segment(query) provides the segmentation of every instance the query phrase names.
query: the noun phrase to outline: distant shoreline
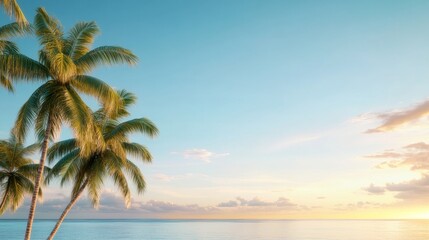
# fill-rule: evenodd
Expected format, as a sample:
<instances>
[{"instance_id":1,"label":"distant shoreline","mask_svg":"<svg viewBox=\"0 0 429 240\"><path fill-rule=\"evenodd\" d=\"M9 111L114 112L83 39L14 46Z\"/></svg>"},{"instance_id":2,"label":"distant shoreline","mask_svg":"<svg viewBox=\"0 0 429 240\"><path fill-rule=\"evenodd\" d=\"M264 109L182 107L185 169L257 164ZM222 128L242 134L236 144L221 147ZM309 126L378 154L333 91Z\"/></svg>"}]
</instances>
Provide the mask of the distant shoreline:
<instances>
[{"instance_id":1,"label":"distant shoreline","mask_svg":"<svg viewBox=\"0 0 429 240\"><path fill-rule=\"evenodd\" d=\"M112 222L116 221L127 222L125 221L135 222L139 221L144 222L205 222L203 221L210 222L254 222L277 221L429 221L429 219L164 219L142 218L112 218L108 219L98 218L87 219L83 218L81 219L75 218L77 219L65 219L65 221L112 221ZM4 219L0 219L0 221L27 221L27 219L19 218L21 219L15 218L8 218ZM35 219L35 221L57 221L57 219Z\"/></svg>"}]
</instances>

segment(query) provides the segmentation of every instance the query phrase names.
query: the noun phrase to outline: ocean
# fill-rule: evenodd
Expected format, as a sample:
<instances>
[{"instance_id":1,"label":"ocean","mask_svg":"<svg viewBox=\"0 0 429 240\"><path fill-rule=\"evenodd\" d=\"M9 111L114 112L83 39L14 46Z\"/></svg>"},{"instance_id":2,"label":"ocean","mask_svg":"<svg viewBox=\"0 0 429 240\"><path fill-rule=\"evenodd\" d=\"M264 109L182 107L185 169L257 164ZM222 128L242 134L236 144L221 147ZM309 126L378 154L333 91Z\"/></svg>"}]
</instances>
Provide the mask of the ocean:
<instances>
[{"instance_id":1,"label":"ocean","mask_svg":"<svg viewBox=\"0 0 429 240\"><path fill-rule=\"evenodd\" d=\"M231 240L339 240L429 240L429 220L67 220L62 225L55 239L60 240L66 239L113 240L127 239L136 240L168 240L219 240L223 239ZM26 224L26 220L0 220L0 240L23 239L24 231ZM32 239L45 239L56 222L52 220L37 220L34 225Z\"/></svg>"}]
</instances>

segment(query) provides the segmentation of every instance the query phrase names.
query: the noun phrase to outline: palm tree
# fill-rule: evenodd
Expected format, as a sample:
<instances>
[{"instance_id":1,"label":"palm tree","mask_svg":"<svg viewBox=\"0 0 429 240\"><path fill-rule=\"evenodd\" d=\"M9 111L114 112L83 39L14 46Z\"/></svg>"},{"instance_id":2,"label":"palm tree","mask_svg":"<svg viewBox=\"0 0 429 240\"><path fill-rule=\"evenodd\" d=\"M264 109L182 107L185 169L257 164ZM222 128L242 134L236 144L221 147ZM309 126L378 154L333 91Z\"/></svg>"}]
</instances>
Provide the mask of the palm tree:
<instances>
[{"instance_id":1,"label":"palm tree","mask_svg":"<svg viewBox=\"0 0 429 240\"><path fill-rule=\"evenodd\" d=\"M14 17L18 23L23 24L28 24L27 20L24 15L21 9L16 0L0 0L0 3L8 15L13 16L15 16Z\"/></svg>"},{"instance_id":2,"label":"palm tree","mask_svg":"<svg viewBox=\"0 0 429 240\"><path fill-rule=\"evenodd\" d=\"M155 125L149 120L145 118L134 119L123 122L117 121L128 115L126 107L134 102L134 96L128 92L122 91L120 93L124 104L116 118L108 118L102 109L93 114L96 131L102 132L103 139L95 141L90 154L88 157L82 157L79 153L81 150L77 144L77 139L71 139L58 142L49 149L48 158L50 162L60 157L59 159L46 179L48 183L53 176L61 175L61 185L69 181L73 181L73 189L71 195L71 199L48 238L49 239L53 238L66 216L82 194L88 188L88 194L94 206L98 206L102 184L105 178L110 177L123 195L127 208L130 203L130 190L126 175L133 181L136 186L138 193L142 193L145 188L145 182L140 169L127 157L131 156L139 158L145 162L151 162L152 157L149 151L143 145L134 142L130 142L128 135L135 132L140 132L154 138L159 133Z\"/></svg>"},{"instance_id":3,"label":"palm tree","mask_svg":"<svg viewBox=\"0 0 429 240\"><path fill-rule=\"evenodd\" d=\"M12 135L8 140L0 140L0 187L2 194L2 199L0 203L0 214L4 213L9 207L13 212L22 204L25 194L32 193L34 189L33 179L37 172L38 165L33 163L33 162L28 156L34 153L39 149L40 145L36 144L30 145L26 147ZM39 190L39 197L43 193Z\"/></svg>"},{"instance_id":4,"label":"palm tree","mask_svg":"<svg viewBox=\"0 0 429 240\"><path fill-rule=\"evenodd\" d=\"M34 23L34 31L40 42L42 48L39 52L39 62L20 54L6 55L0 56L0 66L5 73L13 79L27 79L31 80L38 79L44 82L30 97L21 108L15 123L14 131L19 141L23 140L30 126L34 123L37 135L42 144L39 170L35 182L31 203L25 237L26 240L30 239L37 200L37 193L42 182L43 170L49 142L53 141L58 134L63 123L67 123L73 130L77 143L81 149L80 155L84 156L89 154L89 140L97 139L96 132L91 131L92 115L89 108L78 94L83 93L94 97L102 104L108 115L115 116L119 102L119 97L115 90L101 80L87 75L92 70L99 65L109 65L119 63L126 63L132 65L137 63L137 57L130 51L121 47L111 46L98 47L91 50L90 47L99 30L95 22L81 22L72 27L68 35L64 36L61 24L58 20L50 16L43 8L38 8Z\"/></svg>"},{"instance_id":5,"label":"palm tree","mask_svg":"<svg viewBox=\"0 0 429 240\"><path fill-rule=\"evenodd\" d=\"M9 40L10 38L23 35L30 32L30 25L21 26L17 23L11 23L0 27L0 55L19 54L17 45ZM13 88L11 80L6 74L5 75L2 70L0 73L0 85L6 88L8 91L13 92Z\"/></svg>"}]
</instances>

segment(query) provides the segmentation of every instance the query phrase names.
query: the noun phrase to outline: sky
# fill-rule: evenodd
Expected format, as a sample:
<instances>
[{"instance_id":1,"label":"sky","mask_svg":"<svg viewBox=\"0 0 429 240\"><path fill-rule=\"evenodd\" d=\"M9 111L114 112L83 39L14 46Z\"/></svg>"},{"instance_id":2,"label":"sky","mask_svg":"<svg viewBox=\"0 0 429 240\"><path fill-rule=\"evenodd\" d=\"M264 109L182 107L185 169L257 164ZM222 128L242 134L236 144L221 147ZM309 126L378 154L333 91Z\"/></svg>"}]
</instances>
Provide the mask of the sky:
<instances>
[{"instance_id":1,"label":"sky","mask_svg":"<svg viewBox=\"0 0 429 240\"><path fill-rule=\"evenodd\" d=\"M131 108L132 118L147 117L158 125L161 134L154 140L134 135L133 140L145 144L155 157L152 164L138 164L145 176L147 187L143 196L133 192L132 206L127 209L111 182L106 182L99 209L94 210L84 196L70 214L70 218L127 218L292 219L429 218L429 118L429 26L429 1L345 1L223 0L195 1L187 0L67 1L45 0L30 1L20 0L20 4L29 20L33 18L37 7L41 6L62 22L65 31L79 21L96 21L101 31L93 46L117 45L131 49L141 59L136 67L120 66L98 68L92 74L118 89L126 89L138 95L138 103ZM38 85L18 82L13 95L0 88L0 138L7 138L19 108ZM46 187L44 200L38 207L36 218L56 218L69 200L70 186L61 187L55 183ZM22 52L31 57L37 58L38 42L34 37L16 39ZM7 213L1 218L26 218L29 199L16 213ZM70 130L65 125L61 138L70 138ZM1 25L12 21L3 13L0 18Z\"/></svg>"}]
</instances>

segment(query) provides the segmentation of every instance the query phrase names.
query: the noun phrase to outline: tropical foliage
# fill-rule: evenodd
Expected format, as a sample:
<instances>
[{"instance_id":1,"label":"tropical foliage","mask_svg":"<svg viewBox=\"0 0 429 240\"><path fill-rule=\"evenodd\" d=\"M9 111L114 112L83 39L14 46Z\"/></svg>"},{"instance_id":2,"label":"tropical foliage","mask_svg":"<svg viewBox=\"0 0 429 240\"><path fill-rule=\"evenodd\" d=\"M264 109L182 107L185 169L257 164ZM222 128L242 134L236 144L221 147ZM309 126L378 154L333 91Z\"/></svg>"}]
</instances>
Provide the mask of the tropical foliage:
<instances>
[{"instance_id":1,"label":"tropical foliage","mask_svg":"<svg viewBox=\"0 0 429 240\"><path fill-rule=\"evenodd\" d=\"M26 147L21 143L12 135L8 140L0 140L0 186L2 198L0 204L0 215L10 208L13 212L21 205L24 199L25 195L34 192L34 187L33 180L37 172L38 164L34 164L32 159L28 158L39 149L39 145L37 144L30 145ZM42 191L40 189L39 196L42 196Z\"/></svg>"},{"instance_id":2,"label":"tropical foliage","mask_svg":"<svg viewBox=\"0 0 429 240\"><path fill-rule=\"evenodd\" d=\"M0 3L8 15L13 16L16 20L16 21L22 25L24 25L28 23L19 5L16 0L0 0Z\"/></svg>"},{"instance_id":3,"label":"tropical foliage","mask_svg":"<svg viewBox=\"0 0 429 240\"><path fill-rule=\"evenodd\" d=\"M95 22L82 22L75 25L68 34L64 35L62 27L58 20L50 16L43 8L38 8L34 23L34 30L42 48L39 52L39 62L20 54L0 55L0 66L5 74L13 79L41 80L43 84L32 94L19 111L14 130L18 141L23 141L30 127L34 123L36 132L42 144L41 149L40 168L36 177L33 195L31 203L25 239L29 239L31 232L38 191L42 178L44 165L49 142L57 136L63 123L69 124L75 133L77 143L80 147L82 156L87 156L90 152L90 142L102 137L92 130L92 117L91 110L82 99L79 93L90 95L100 101L108 116L114 116L118 112L119 96L111 87L100 79L87 75L91 70L100 65L109 65L119 63L124 63L132 65L137 62L137 57L130 51L121 47L113 46L106 46L90 49L92 43L99 30Z\"/></svg>"},{"instance_id":4,"label":"tropical foliage","mask_svg":"<svg viewBox=\"0 0 429 240\"><path fill-rule=\"evenodd\" d=\"M138 158L144 162L150 162L152 158L150 152L143 145L130 141L128 135L135 132L139 132L151 137L158 135L158 130L154 124L149 120L145 118L134 119L122 122L118 121L129 114L126 108L136 100L133 94L121 90L120 94L122 101L120 110L115 118L109 118L105 113L105 109L100 109L93 114L95 124L94 131L101 132L103 137L99 140L93 142L90 155L83 157L80 153L81 149L77 144L77 139L71 139L58 142L49 149L48 158L50 162L60 158L54 166L46 179L49 182L51 178L60 175L61 177L61 184L71 181L73 185L70 202L64 211L48 239L52 239L67 214L86 188L88 191L88 195L94 206L98 206L101 188L105 179L110 178L118 188L124 198L127 207L130 203L130 190L126 175L130 178L135 185L138 193L142 193L145 187L145 182L142 174L140 170L128 157Z\"/></svg>"},{"instance_id":5,"label":"tropical foliage","mask_svg":"<svg viewBox=\"0 0 429 240\"><path fill-rule=\"evenodd\" d=\"M0 85L10 91L14 90L12 82L21 80L41 83L19 110L10 139L0 141L0 186L1 191L0 214L9 208L14 211L22 204L25 194L32 193L25 238L30 239L37 201L41 194L43 179L47 173L46 183L50 182L53 178L60 177L61 185L71 181L73 186L70 201L48 239L52 239L67 214L85 190L89 191L88 196L94 206L98 206L104 179L111 178L122 194L127 207L131 198L129 182L133 182L139 194L145 189L145 181L139 168L129 157L151 163L152 156L143 145L130 141L129 135L136 132L152 137L158 135L158 129L150 120L143 118L124 120L130 114L126 108L135 102L135 96L124 90L118 92L100 79L89 75L97 66L120 64L134 65L139 60L130 50L116 46L91 47L100 29L94 22L79 22L65 34L59 20L49 15L44 8L37 9L33 25L29 25L16 0L0 0L0 4L10 16L14 17L16 22L0 27ZM16 44L10 41L10 38L20 36L32 31L38 39L41 47L39 51L37 61L19 52ZM68 125L74 133L74 138L54 143L64 123ZM82 98L81 94L92 96L100 103L101 108L94 112L87 105ZM23 144L28 134L33 128L39 142L24 148ZM39 164L35 164L28 156L39 149L41 154ZM52 170L44 166L47 156L50 162L57 162Z\"/></svg>"},{"instance_id":6,"label":"tropical foliage","mask_svg":"<svg viewBox=\"0 0 429 240\"><path fill-rule=\"evenodd\" d=\"M10 41L10 38L25 35L23 34L29 33L31 29L29 25L22 26L17 23L11 23L0 27L0 55L15 55L19 54L18 46L14 42ZM0 71L0 85L12 92L14 89L10 78L4 71Z\"/></svg>"}]
</instances>

